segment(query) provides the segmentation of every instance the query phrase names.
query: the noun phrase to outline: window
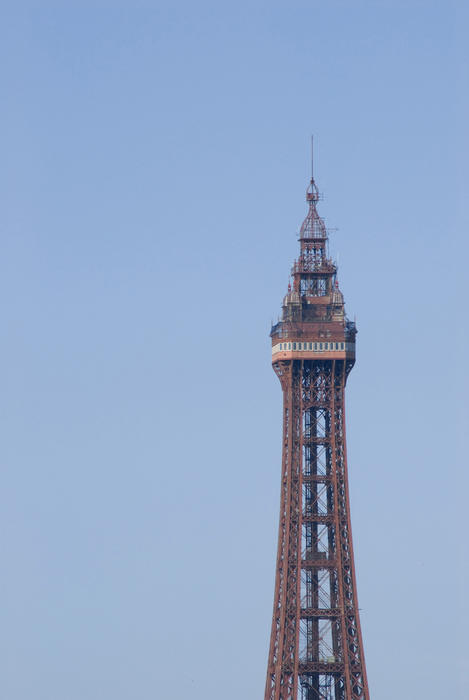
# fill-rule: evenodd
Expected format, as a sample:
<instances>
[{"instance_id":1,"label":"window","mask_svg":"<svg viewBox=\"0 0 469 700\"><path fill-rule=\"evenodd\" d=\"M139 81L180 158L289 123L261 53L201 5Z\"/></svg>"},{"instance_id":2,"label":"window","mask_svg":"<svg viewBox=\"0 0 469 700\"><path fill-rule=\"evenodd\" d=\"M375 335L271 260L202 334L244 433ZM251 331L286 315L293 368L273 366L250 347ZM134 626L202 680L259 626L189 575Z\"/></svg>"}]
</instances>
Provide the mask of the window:
<instances>
[{"instance_id":1,"label":"window","mask_svg":"<svg viewBox=\"0 0 469 700\"><path fill-rule=\"evenodd\" d=\"M296 345L297 345L295 341L293 344L293 350L296 350Z\"/></svg>"},{"instance_id":2,"label":"window","mask_svg":"<svg viewBox=\"0 0 469 700\"><path fill-rule=\"evenodd\" d=\"M323 348L323 343L320 343L319 345L319 349L322 350Z\"/></svg>"},{"instance_id":3,"label":"window","mask_svg":"<svg viewBox=\"0 0 469 700\"><path fill-rule=\"evenodd\" d=\"M288 349L291 350L291 343L288 343Z\"/></svg>"},{"instance_id":4,"label":"window","mask_svg":"<svg viewBox=\"0 0 469 700\"><path fill-rule=\"evenodd\" d=\"M312 350L313 345L310 341L309 346L309 350Z\"/></svg>"},{"instance_id":5,"label":"window","mask_svg":"<svg viewBox=\"0 0 469 700\"><path fill-rule=\"evenodd\" d=\"M280 345L280 350L282 350L282 342Z\"/></svg>"},{"instance_id":6,"label":"window","mask_svg":"<svg viewBox=\"0 0 469 700\"><path fill-rule=\"evenodd\" d=\"M344 348L344 344L342 341L341 346L342 351Z\"/></svg>"},{"instance_id":7,"label":"window","mask_svg":"<svg viewBox=\"0 0 469 700\"><path fill-rule=\"evenodd\" d=\"M314 350L317 350L317 345L318 345L316 341L314 344Z\"/></svg>"}]
</instances>

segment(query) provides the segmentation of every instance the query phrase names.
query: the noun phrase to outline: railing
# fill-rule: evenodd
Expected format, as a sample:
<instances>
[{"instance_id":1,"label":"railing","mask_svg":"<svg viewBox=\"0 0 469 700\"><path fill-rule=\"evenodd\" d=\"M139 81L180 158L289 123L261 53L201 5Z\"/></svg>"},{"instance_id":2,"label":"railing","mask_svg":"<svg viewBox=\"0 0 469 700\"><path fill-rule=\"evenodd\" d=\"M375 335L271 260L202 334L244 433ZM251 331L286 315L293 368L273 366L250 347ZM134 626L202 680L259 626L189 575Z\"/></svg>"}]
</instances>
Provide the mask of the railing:
<instances>
[{"instance_id":1,"label":"railing","mask_svg":"<svg viewBox=\"0 0 469 700\"><path fill-rule=\"evenodd\" d=\"M300 273L317 272L326 274L335 272L335 267L331 260L328 259L324 260L319 260L312 258L307 258L305 259L301 259L294 262L291 271L292 275Z\"/></svg>"}]
</instances>

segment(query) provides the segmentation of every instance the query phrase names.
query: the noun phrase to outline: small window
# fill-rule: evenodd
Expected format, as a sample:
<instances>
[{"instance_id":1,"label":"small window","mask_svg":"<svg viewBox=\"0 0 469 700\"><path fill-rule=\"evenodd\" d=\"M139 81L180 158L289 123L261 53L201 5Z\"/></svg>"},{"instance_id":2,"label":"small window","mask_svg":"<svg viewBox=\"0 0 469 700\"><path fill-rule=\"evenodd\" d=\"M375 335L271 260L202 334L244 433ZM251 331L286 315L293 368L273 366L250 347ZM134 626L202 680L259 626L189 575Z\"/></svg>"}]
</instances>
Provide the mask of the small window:
<instances>
[{"instance_id":1,"label":"small window","mask_svg":"<svg viewBox=\"0 0 469 700\"><path fill-rule=\"evenodd\" d=\"M291 343L288 343L288 349L291 350Z\"/></svg>"},{"instance_id":2,"label":"small window","mask_svg":"<svg viewBox=\"0 0 469 700\"><path fill-rule=\"evenodd\" d=\"M322 350L323 350L323 345L322 341L319 345L319 349Z\"/></svg>"},{"instance_id":3,"label":"small window","mask_svg":"<svg viewBox=\"0 0 469 700\"><path fill-rule=\"evenodd\" d=\"M280 344L280 352L282 349L282 344Z\"/></svg>"},{"instance_id":4,"label":"small window","mask_svg":"<svg viewBox=\"0 0 469 700\"><path fill-rule=\"evenodd\" d=\"M313 345L310 341L309 346L309 350L312 350Z\"/></svg>"},{"instance_id":5,"label":"small window","mask_svg":"<svg viewBox=\"0 0 469 700\"><path fill-rule=\"evenodd\" d=\"M339 348L339 343L336 342L335 347L336 350L340 349Z\"/></svg>"},{"instance_id":6,"label":"small window","mask_svg":"<svg viewBox=\"0 0 469 700\"><path fill-rule=\"evenodd\" d=\"M295 341L293 344L293 350L296 350L296 345L297 345Z\"/></svg>"},{"instance_id":7,"label":"small window","mask_svg":"<svg viewBox=\"0 0 469 700\"><path fill-rule=\"evenodd\" d=\"M344 344L342 341L341 346L342 351L344 348Z\"/></svg>"},{"instance_id":8,"label":"small window","mask_svg":"<svg viewBox=\"0 0 469 700\"><path fill-rule=\"evenodd\" d=\"M298 349L301 350L302 348L302 343L300 343L302 342L298 343Z\"/></svg>"},{"instance_id":9,"label":"small window","mask_svg":"<svg viewBox=\"0 0 469 700\"><path fill-rule=\"evenodd\" d=\"M314 350L317 350L317 345L318 345L316 341L314 344Z\"/></svg>"}]
</instances>

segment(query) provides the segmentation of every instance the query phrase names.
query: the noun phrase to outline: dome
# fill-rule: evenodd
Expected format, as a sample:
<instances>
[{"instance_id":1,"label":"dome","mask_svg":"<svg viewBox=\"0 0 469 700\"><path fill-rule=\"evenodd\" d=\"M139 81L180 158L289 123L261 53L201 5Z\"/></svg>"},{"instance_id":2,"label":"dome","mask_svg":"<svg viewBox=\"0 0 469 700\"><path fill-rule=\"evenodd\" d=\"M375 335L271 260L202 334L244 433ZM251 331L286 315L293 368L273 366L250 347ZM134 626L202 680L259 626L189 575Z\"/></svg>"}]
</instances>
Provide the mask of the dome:
<instances>
[{"instance_id":1,"label":"dome","mask_svg":"<svg viewBox=\"0 0 469 700\"><path fill-rule=\"evenodd\" d=\"M344 298L342 293L337 287L333 289L332 296L332 304L337 305L343 305L344 301Z\"/></svg>"},{"instance_id":2,"label":"dome","mask_svg":"<svg viewBox=\"0 0 469 700\"><path fill-rule=\"evenodd\" d=\"M285 296L283 302L283 306L292 305L290 304L295 304L299 305L301 302L299 293L295 290L289 290L289 291Z\"/></svg>"}]
</instances>

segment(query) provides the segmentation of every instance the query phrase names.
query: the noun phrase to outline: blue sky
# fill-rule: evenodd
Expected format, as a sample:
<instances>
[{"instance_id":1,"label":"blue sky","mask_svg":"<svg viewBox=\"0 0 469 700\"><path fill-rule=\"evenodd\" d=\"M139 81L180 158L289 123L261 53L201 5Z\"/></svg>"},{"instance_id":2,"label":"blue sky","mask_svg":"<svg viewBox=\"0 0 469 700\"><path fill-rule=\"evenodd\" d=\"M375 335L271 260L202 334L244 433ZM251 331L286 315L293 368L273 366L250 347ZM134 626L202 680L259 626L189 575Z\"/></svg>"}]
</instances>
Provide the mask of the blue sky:
<instances>
[{"instance_id":1,"label":"blue sky","mask_svg":"<svg viewBox=\"0 0 469 700\"><path fill-rule=\"evenodd\" d=\"M281 443L281 391L270 365L269 331L287 287L290 265L298 250L296 234L304 216L311 132L315 134L315 173L324 198L320 210L333 231L330 242L349 316L358 318L357 363L348 381L347 423L353 533L367 670L373 700L467 698L469 588L467 434L468 417L467 324L469 53L467 45L469 9L463 1L262 2L52 2L2 3L0 54L2 128L0 289L2 299L0 353L2 359L0 516L2 559L0 654L4 697L9 700L112 700L262 697L269 641L278 517Z\"/></svg>"}]
</instances>

